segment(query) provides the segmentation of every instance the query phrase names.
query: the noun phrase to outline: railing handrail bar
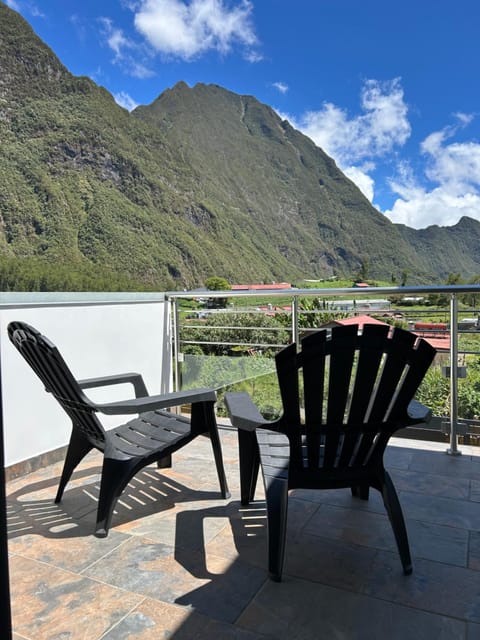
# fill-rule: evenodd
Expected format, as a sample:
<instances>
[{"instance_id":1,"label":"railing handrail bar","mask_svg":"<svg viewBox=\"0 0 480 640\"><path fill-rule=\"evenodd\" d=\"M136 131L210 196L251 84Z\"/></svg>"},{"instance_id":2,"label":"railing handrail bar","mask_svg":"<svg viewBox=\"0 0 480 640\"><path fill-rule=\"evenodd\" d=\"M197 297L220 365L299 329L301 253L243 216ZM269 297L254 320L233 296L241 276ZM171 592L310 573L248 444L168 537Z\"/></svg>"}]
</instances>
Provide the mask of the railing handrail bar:
<instances>
[{"instance_id":1,"label":"railing handrail bar","mask_svg":"<svg viewBox=\"0 0 480 640\"><path fill-rule=\"evenodd\" d=\"M173 291L165 292L165 299L182 298L190 299L203 298L223 298L246 297L256 297L260 298L267 297L332 297L349 295L362 296L375 294L392 295L427 294L480 293L480 285L461 285L412 286L394 287L337 288L299 289L295 288L259 290L253 289L246 290L200 291Z\"/></svg>"},{"instance_id":2,"label":"railing handrail bar","mask_svg":"<svg viewBox=\"0 0 480 640\"><path fill-rule=\"evenodd\" d=\"M163 297L159 297L158 299L146 300L122 300L84 301L66 301L44 302L20 302L16 303L12 302L6 303L0 302L0 310L18 309L41 308L75 307L111 306L130 305L140 305L157 304L168 301Z\"/></svg>"}]
</instances>

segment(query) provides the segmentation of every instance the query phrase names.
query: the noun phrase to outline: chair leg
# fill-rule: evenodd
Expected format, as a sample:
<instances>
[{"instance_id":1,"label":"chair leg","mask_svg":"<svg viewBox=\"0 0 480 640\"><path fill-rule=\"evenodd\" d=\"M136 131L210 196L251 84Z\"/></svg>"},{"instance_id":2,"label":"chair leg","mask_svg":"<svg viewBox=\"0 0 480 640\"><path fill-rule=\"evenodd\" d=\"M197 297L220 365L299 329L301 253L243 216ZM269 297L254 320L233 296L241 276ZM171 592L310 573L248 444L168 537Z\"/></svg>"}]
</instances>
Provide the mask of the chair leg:
<instances>
[{"instance_id":1,"label":"chair leg","mask_svg":"<svg viewBox=\"0 0 480 640\"><path fill-rule=\"evenodd\" d=\"M368 500L369 498L369 485L356 485L358 486L351 487L351 492L353 496L364 500Z\"/></svg>"},{"instance_id":2,"label":"chair leg","mask_svg":"<svg viewBox=\"0 0 480 640\"><path fill-rule=\"evenodd\" d=\"M223 458L220 439L217 426L213 403L205 403L204 407L205 419L207 424L213 451L221 492L222 499L226 499L230 498L226 476L224 468Z\"/></svg>"},{"instance_id":3,"label":"chair leg","mask_svg":"<svg viewBox=\"0 0 480 640\"><path fill-rule=\"evenodd\" d=\"M172 466L172 458L171 454L166 456L165 456L158 460L157 463L157 468L162 469L171 468Z\"/></svg>"},{"instance_id":4,"label":"chair leg","mask_svg":"<svg viewBox=\"0 0 480 640\"><path fill-rule=\"evenodd\" d=\"M412 572L412 564L406 527L401 507L396 490L389 474L385 470L382 486L382 493L384 504L388 514L395 537L403 569L404 575L410 575Z\"/></svg>"},{"instance_id":5,"label":"chair leg","mask_svg":"<svg viewBox=\"0 0 480 640\"><path fill-rule=\"evenodd\" d=\"M209 401L205 402L199 402L191 404L191 435L195 436L208 433L211 441L220 487L222 498L226 499L230 497L224 467L220 440L217 425L214 407L214 402Z\"/></svg>"},{"instance_id":6,"label":"chair leg","mask_svg":"<svg viewBox=\"0 0 480 640\"><path fill-rule=\"evenodd\" d=\"M267 508L268 536L268 566L270 577L273 581L280 582L282 577L286 539L286 533L288 506L288 481L275 478L264 478Z\"/></svg>"},{"instance_id":7,"label":"chair leg","mask_svg":"<svg viewBox=\"0 0 480 640\"><path fill-rule=\"evenodd\" d=\"M60 481L55 499L55 503L59 503L62 498L64 490L75 468L93 447L87 439L77 429L73 428L66 456Z\"/></svg>"},{"instance_id":8,"label":"chair leg","mask_svg":"<svg viewBox=\"0 0 480 640\"><path fill-rule=\"evenodd\" d=\"M107 537L110 527L114 508L118 498L131 478L134 474L134 468L130 461L114 460L110 458L104 458L101 478L100 489L95 530L95 536L101 538Z\"/></svg>"},{"instance_id":9,"label":"chair leg","mask_svg":"<svg viewBox=\"0 0 480 640\"><path fill-rule=\"evenodd\" d=\"M240 482L241 504L244 506L248 505L254 498L258 475L259 466L260 462L258 448L256 437L254 432L243 431L239 429L238 432L239 456L240 478Z\"/></svg>"}]
</instances>

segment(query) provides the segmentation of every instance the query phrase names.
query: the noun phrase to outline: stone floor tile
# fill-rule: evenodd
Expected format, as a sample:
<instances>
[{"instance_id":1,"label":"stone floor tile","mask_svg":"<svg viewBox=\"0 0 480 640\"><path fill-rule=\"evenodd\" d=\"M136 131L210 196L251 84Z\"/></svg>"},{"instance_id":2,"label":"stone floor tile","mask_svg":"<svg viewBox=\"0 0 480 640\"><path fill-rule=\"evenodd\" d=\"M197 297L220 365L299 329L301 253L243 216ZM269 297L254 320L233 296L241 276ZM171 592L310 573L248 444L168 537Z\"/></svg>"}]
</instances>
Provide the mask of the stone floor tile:
<instances>
[{"instance_id":1,"label":"stone floor tile","mask_svg":"<svg viewBox=\"0 0 480 640\"><path fill-rule=\"evenodd\" d=\"M225 509L229 502L221 500L208 502L204 501L179 504L168 512L164 512L140 519L130 525L128 530L130 534L146 537L153 541L160 542L172 546L198 550L213 539L228 523L228 516ZM209 508L205 505L216 505Z\"/></svg>"},{"instance_id":2,"label":"stone floor tile","mask_svg":"<svg viewBox=\"0 0 480 640\"><path fill-rule=\"evenodd\" d=\"M480 637L480 624L470 623L468 623L467 628L467 633L466 640L478 640Z\"/></svg>"},{"instance_id":3,"label":"stone floor tile","mask_svg":"<svg viewBox=\"0 0 480 640\"><path fill-rule=\"evenodd\" d=\"M101 539L95 537L92 533L91 527L86 528L72 523L74 525L58 531L56 535L49 538L33 534L28 534L11 538L8 543L9 551L23 557L43 562L65 570L80 572L107 555L114 549L127 540L128 536L119 532L112 530L107 538Z\"/></svg>"},{"instance_id":4,"label":"stone floor tile","mask_svg":"<svg viewBox=\"0 0 480 640\"><path fill-rule=\"evenodd\" d=\"M343 507L348 509L364 511L370 511L382 514L385 514L385 509L380 492L374 489L370 490L369 500L365 500L352 496L351 491L348 487L347 489L313 490L308 490L298 489L292 490L291 494L297 499L328 505Z\"/></svg>"},{"instance_id":5,"label":"stone floor tile","mask_svg":"<svg viewBox=\"0 0 480 640\"><path fill-rule=\"evenodd\" d=\"M472 460L471 456L454 456L448 455L443 451L434 452L430 451L416 451L409 467L412 471L424 472L428 469L428 474L432 474L452 477L475 478L478 474L478 467Z\"/></svg>"},{"instance_id":6,"label":"stone floor tile","mask_svg":"<svg viewBox=\"0 0 480 640\"><path fill-rule=\"evenodd\" d=\"M466 567L468 560L468 550L469 546L468 533L465 529L461 528L434 524L418 520L407 519L406 523L411 551L412 556L429 560L437 561L443 563Z\"/></svg>"},{"instance_id":7,"label":"stone floor tile","mask_svg":"<svg viewBox=\"0 0 480 640\"><path fill-rule=\"evenodd\" d=\"M470 500L476 502L480 502L480 464L479 467L479 472L476 480L471 480L470 491Z\"/></svg>"},{"instance_id":8,"label":"stone floor tile","mask_svg":"<svg viewBox=\"0 0 480 640\"><path fill-rule=\"evenodd\" d=\"M237 625L262 633L270 634L275 638L286 638L293 640L343 639L354 640L402 640L411 638L417 640L466 640L466 625L462 621L435 615L350 592L336 589L326 585L290 578L281 583L267 582L237 621Z\"/></svg>"},{"instance_id":9,"label":"stone floor tile","mask_svg":"<svg viewBox=\"0 0 480 640\"><path fill-rule=\"evenodd\" d=\"M232 563L238 560L244 563L252 565L265 570L267 555L267 540L265 531L248 534L235 535L231 527L225 527L213 540L206 545L206 553L226 559Z\"/></svg>"},{"instance_id":10,"label":"stone floor tile","mask_svg":"<svg viewBox=\"0 0 480 640\"><path fill-rule=\"evenodd\" d=\"M146 598L142 603L126 616L101 639L104 640L157 640L170 638L174 640L194 640L198 638L207 637L205 633L210 621L209 618L185 608Z\"/></svg>"},{"instance_id":11,"label":"stone floor tile","mask_svg":"<svg viewBox=\"0 0 480 640\"><path fill-rule=\"evenodd\" d=\"M209 554L205 556L206 574L201 568L199 575L208 575L209 580L195 589L178 597L175 602L182 605L191 607L215 620L232 623L236 621L238 617L255 595L259 589L267 580L267 574L266 569L260 569L244 562L240 559L233 562ZM191 557L189 561L193 561L189 571L199 573L195 567L195 560ZM182 559L182 563L188 567L187 562ZM202 559L197 566L202 566Z\"/></svg>"},{"instance_id":12,"label":"stone floor tile","mask_svg":"<svg viewBox=\"0 0 480 640\"><path fill-rule=\"evenodd\" d=\"M403 446L387 446L384 456L384 464L387 470L399 469L403 469L405 470L409 468L415 453L413 449L406 448Z\"/></svg>"},{"instance_id":13,"label":"stone floor tile","mask_svg":"<svg viewBox=\"0 0 480 640\"><path fill-rule=\"evenodd\" d=\"M198 640L279 640L271 635L259 634L255 632L243 629L237 626L228 624L213 620L211 620L206 629L202 630L202 633L195 637Z\"/></svg>"},{"instance_id":14,"label":"stone floor tile","mask_svg":"<svg viewBox=\"0 0 480 640\"><path fill-rule=\"evenodd\" d=\"M480 623L480 587L479 572L468 569L415 558L412 576L404 576L398 569L398 561L394 554L379 551L363 591L367 595L410 607L471 622Z\"/></svg>"},{"instance_id":15,"label":"stone floor tile","mask_svg":"<svg viewBox=\"0 0 480 640\"><path fill-rule=\"evenodd\" d=\"M476 530L480 530L480 504L466 500L455 499L438 496L425 495L406 491L402 491L399 496L403 511L406 518L460 528Z\"/></svg>"},{"instance_id":16,"label":"stone floor tile","mask_svg":"<svg viewBox=\"0 0 480 640\"><path fill-rule=\"evenodd\" d=\"M196 551L170 547L144 538L133 537L109 555L108 562L98 563L86 570L83 574L105 583L164 602L181 604L217 619L233 622L256 592L266 577L266 572L236 560L233 564L228 560Z\"/></svg>"},{"instance_id":17,"label":"stone floor tile","mask_svg":"<svg viewBox=\"0 0 480 640\"><path fill-rule=\"evenodd\" d=\"M293 576L314 582L319 582L343 589L352 590L360 590L373 563L376 554L376 550L340 541L327 539L303 533L293 539L287 535L287 543L285 555L284 575Z\"/></svg>"},{"instance_id":18,"label":"stone floor tile","mask_svg":"<svg viewBox=\"0 0 480 640\"><path fill-rule=\"evenodd\" d=\"M141 602L142 597L51 566L46 564L14 555L11 559L10 571L11 575L12 619L15 632L32 640L58 640L65 638L72 640L97 640L114 624L126 615Z\"/></svg>"},{"instance_id":19,"label":"stone floor tile","mask_svg":"<svg viewBox=\"0 0 480 640\"><path fill-rule=\"evenodd\" d=\"M399 470L391 469L391 476L397 491L410 491L435 496L458 499L468 499L470 490L470 482L469 478L446 476L440 474L426 473L425 471Z\"/></svg>"},{"instance_id":20,"label":"stone floor tile","mask_svg":"<svg viewBox=\"0 0 480 640\"><path fill-rule=\"evenodd\" d=\"M480 531L470 531L469 534L468 566L471 569L478 571L480 571Z\"/></svg>"},{"instance_id":21,"label":"stone floor tile","mask_svg":"<svg viewBox=\"0 0 480 640\"><path fill-rule=\"evenodd\" d=\"M381 514L364 510L358 510L323 504L315 513L304 529L305 533L312 535L364 546L382 549L394 549L395 542L391 526L385 511Z\"/></svg>"}]
</instances>

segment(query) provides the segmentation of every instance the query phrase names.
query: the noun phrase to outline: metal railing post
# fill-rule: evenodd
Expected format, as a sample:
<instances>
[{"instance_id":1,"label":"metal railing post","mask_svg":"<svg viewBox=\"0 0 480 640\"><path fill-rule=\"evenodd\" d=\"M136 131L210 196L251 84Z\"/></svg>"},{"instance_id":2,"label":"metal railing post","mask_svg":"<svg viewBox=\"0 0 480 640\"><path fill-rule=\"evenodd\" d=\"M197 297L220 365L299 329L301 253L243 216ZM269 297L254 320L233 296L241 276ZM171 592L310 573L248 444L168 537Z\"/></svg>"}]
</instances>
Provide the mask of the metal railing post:
<instances>
[{"instance_id":1,"label":"metal railing post","mask_svg":"<svg viewBox=\"0 0 480 640\"><path fill-rule=\"evenodd\" d=\"M174 390L177 391L181 390L180 371L180 354L179 350L180 346L179 333L179 309L178 311L179 302L179 298L174 298L171 303L172 307L172 327L173 349L174 380Z\"/></svg>"},{"instance_id":2,"label":"metal railing post","mask_svg":"<svg viewBox=\"0 0 480 640\"><path fill-rule=\"evenodd\" d=\"M452 292L450 302L450 446L445 453L452 455L461 455L461 451L458 450L458 436L457 432L458 410L458 302L456 294Z\"/></svg>"},{"instance_id":3,"label":"metal railing post","mask_svg":"<svg viewBox=\"0 0 480 640\"><path fill-rule=\"evenodd\" d=\"M294 296L292 303L292 342L298 345L299 341L299 301L297 296Z\"/></svg>"}]
</instances>

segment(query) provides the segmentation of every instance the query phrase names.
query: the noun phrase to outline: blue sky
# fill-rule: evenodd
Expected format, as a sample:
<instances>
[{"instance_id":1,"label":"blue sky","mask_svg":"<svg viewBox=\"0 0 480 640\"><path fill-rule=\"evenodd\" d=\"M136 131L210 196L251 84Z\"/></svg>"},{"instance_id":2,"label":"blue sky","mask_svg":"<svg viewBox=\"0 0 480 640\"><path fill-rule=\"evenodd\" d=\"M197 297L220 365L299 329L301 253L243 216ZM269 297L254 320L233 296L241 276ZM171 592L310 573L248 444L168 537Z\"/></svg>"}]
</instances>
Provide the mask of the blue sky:
<instances>
[{"instance_id":1,"label":"blue sky","mask_svg":"<svg viewBox=\"0 0 480 640\"><path fill-rule=\"evenodd\" d=\"M480 2L474 0L193 0L6 0L6 4L20 12L72 73L89 76L112 93L120 105L132 110L137 104L149 104L166 89L183 79L191 86L198 82L214 83L238 93L252 95L270 105L328 153L380 211L394 221L418 228L455 224L463 214L480 219Z\"/></svg>"}]
</instances>

